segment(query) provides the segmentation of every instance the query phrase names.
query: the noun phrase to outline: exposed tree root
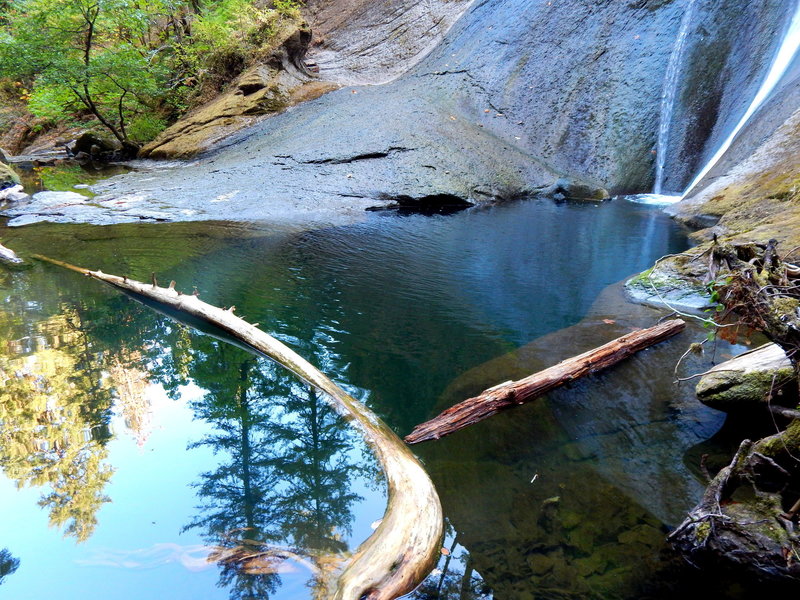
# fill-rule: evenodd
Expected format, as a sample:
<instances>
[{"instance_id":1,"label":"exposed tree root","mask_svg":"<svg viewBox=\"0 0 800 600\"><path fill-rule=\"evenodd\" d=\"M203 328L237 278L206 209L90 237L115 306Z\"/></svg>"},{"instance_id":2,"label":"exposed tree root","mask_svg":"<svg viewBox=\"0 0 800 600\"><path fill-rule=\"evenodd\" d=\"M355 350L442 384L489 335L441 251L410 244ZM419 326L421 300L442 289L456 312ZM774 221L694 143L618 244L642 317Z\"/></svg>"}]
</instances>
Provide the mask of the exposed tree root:
<instances>
[{"instance_id":1,"label":"exposed tree root","mask_svg":"<svg viewBox=\"0 0 800 600\"><path fill-rule=\"evenodd\" d=\"M724 564L738 571L748 572L758 580L800 583L800 539L796 530L800 491L800 412L791 408L771 407L773 415L789 423L785 430L755 442L744 440L730 464L719 472L709 485L701 501L669 538L688 560L699 565ZM797 374L800 343L800 268L780 260L775 239L765 245L753 244L734 246L715 243L710 250L709 275L715 296L724 308L720 321L734 321L750 329L759 330L783 349L792 362Z\"/></svg>"}]
</instances>

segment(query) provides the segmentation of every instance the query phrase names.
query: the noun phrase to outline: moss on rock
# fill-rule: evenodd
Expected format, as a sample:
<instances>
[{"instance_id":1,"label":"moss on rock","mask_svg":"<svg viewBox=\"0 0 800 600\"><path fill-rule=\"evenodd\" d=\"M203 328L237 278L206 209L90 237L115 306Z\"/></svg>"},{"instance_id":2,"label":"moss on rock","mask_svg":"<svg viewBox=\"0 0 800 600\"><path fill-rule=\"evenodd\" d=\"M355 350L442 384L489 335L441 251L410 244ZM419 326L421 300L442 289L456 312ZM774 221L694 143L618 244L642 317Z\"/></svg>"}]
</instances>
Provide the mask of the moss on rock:
<instances>
[{"instance_id":1,"label":"moss on rock","mask_svg":"<svg viewBox=\"0 0 800 600\"><path fill-rule=\"evenodd\" d=\"M210 149L215 143L233 133L250 125L263 116L278 113L299 102L311 99L338 87L333 84L317 81L305 72L301 63L312 34L307 25L298 15L281 17L274 25L269 37L261 51L262 59L239 75L225 92L189 113L164 131L154 140L142 148L139 156L151 158L189 158Z\"/></svg>"},{"instance_id":2,"label":"moss on rock","mask_svg":"<svg viewBox=\"0 0 800 600\"><path fill-rule=\"evenodd\" d=\"M20 184L20 179L16 172L8 165L0 162L0 189L5 189Z\"/></svg>"},{"instance_id":3,"label":"moss on rock","mask_svg":"<svg viewBox=\"0 0 800 600\"><path fill-rule=\"evenodd\" d=\"M728 412L735 412L764 406L767 401L774 400L782 404L781 399L785 399L791 404L797 393L783 394L784 389L795 379L794 367L781 348L773 344L768 344L727 361L716 366L698 382L696 389L698 399L709 407ZM791 389L796 392L796 385Z\"/></svg>"}]
</instances>

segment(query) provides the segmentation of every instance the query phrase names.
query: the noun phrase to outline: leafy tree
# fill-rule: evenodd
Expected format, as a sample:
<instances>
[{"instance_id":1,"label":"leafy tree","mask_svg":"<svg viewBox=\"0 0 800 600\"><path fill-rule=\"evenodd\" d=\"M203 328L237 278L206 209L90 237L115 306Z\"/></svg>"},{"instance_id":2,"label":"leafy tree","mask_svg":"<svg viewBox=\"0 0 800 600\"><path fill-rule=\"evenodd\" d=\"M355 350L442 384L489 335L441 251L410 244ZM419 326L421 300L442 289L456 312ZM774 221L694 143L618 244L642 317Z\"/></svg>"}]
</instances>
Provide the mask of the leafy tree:
<instances>
[{"instance_id":1,"label":"leafy tree","mask_svg":"<svg viewBox=\"0 0 800 600\"><path fill-rule=\"evenodd\" d=\"M0 76L31 80L30 109L35 115L54 119L83 110L91 114L125 146L131 146L127 125L138 115L152 111L155 97L163 85L165 74L146 47L137 46L134 42L146 38L149 22L139 4L126 0L28 0L17 4L7 17L9 25L0 42ZM157 2L153 3L166 8L165 3Z\"/></svg>"},{"instance_id":2,"label":"leafy tree","mask_svg":"<svg viewBox=\"0 0 800 600\"><path fill-rule=\"evenodd\" d=\"M0 0L0 78L15 82L33 115L53 121L63 121L91 115L126 148L133 152L136 143L152 139L174 117L196 103L201 103L272 49L271 43L281 21L299 22L298 2L291 0L276 0L269 9L257 0L125 0Z\"/></svg>"}]
</instances>

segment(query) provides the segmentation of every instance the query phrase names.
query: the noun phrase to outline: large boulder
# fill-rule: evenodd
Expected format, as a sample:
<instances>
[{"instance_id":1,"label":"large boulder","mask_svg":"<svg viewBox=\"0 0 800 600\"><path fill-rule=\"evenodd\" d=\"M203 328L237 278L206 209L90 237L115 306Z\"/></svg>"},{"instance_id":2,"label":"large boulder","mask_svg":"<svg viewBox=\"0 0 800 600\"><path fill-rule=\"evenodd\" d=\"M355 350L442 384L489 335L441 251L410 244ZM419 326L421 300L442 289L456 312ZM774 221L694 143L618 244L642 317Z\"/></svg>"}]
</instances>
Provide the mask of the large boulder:
<instances>
[{"instance_id":1,"label":"large boulder","mask_svg":"<svg viewBox=\"0 0 800 600\"><path fill-rule=\"evenodd\" d=\"M71 146L71 151L75 154L84 153L90 156L98 156L104 153L115 152L120 146L92 132L85 132L77 138Z\"/></svg>"},{"instance_id":2,"label":"large boulder","mask_svg":"<svg viewBox=\"0 0 800 600\"><path fill-rule=\"evenodd\" d=\"M795 380L795 373L793 365L782 349L775 344L767 344L718 365L701 378L696 388L698 399L709 407L728 412L738 412L764 406L768 402L791 405L796 404L796 383L790 386Z\"/></svg>"},{"instance_id":3,"label":"large boulder","mask_svg":"<svg viewBox=\"0 0 800 600\"><path fill-rule=\"evenodd\" d=\"M590 185L577 181L561 178L552 185L542 191L542 195L558 200L566 200L584 202L598 202L610 199L609 193L605 189L595 186Z\"/></svg>"}]
</instances>

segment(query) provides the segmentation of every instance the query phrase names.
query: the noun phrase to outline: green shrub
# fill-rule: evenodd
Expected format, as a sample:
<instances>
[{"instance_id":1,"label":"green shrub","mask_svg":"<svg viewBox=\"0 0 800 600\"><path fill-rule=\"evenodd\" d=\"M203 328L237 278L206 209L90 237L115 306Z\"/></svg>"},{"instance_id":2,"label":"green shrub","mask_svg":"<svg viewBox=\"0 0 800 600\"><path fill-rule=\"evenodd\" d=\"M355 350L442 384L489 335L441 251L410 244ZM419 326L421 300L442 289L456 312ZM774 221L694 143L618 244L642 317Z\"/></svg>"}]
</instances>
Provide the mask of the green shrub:
<instances>
[{"instance_id":1,"label":"green shrub","mask_svg":"<svg viewBox=\"0 0 800 600\"><path fill-rule=\"evenodd\" d=\"M127 131L129 139L137 143L143 144L152 140L166 128L167 124L166 120L154 114L142 114L132 119L128 127Z\"/></svg>"}]
</instances>

